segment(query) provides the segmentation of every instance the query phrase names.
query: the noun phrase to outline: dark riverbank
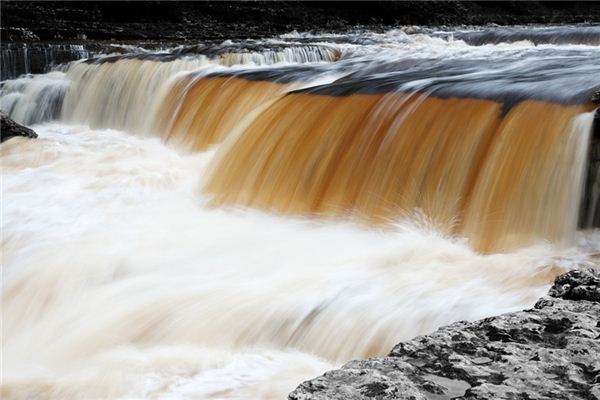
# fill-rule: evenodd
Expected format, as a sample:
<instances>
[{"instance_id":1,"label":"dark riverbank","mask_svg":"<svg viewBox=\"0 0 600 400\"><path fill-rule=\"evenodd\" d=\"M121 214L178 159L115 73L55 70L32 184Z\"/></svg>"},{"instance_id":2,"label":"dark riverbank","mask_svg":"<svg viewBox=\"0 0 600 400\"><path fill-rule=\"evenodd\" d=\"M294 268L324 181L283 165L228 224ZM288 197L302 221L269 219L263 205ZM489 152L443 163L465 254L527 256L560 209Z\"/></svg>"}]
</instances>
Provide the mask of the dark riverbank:
<instances>
[{"instance_id":1,"label":"dark riverbank","mask_svg":"<svg viewBox=\"0 0 600 400\"><path fill-rule=\"evenodd\" d=\"M99 40L210 40L256 38L275 35L293 31L345 31L359 26L371 30L382 30L403 25L427 25L442 26L499 24L506 25L539 23L546 24L596 23L600 21L600 2L486 2L440 1L422 2L418 1L398 2L297 2L293 1L273 2L256 1L238 2L177 2L157 1L135 2L25 2L3 1L1 5L2 15L2 41Z\"/></svg>"}]
</instances>

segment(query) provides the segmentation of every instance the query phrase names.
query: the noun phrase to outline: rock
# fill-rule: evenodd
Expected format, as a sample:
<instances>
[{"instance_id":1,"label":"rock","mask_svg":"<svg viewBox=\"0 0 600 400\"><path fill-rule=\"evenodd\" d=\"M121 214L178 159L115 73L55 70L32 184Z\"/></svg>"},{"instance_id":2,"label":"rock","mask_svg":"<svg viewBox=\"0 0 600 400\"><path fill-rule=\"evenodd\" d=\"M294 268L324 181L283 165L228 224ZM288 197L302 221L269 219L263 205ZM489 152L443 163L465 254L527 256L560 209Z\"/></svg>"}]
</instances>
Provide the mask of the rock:
<instances>
[{"instance_id":1,"label":"rock","mask_svg":"<svg viewBox=\"0 0 600 400\"><path fill-rule=\"evenodd\" d=\"M17 123L10 118L9 116L2 112L0 112L0 122L1 120L0 131L1 135L0 142L3 142L11 138L16 136L20 136L28 138L37 138L38 136L33 130Z\"/></svg>"},{"instance_id":2,"label":"rock","mask_svg":"<svg viewBox=\"0 0 600 400\"><path fill-rule=\"evenodd\" d=\"M575 270L568 273L557 277L553 286L549 292L549 296L570 300L584 300L596 302L600 302L600 271L594 270Z\"/></svg>"},{"instance_id":3,"label":"rock","mask_svg":"<svg viewBox=\"0 0 600 400\"><path fill-rule=\"evenodd\" d=\"M538 301L533 309L510 313L473 322L460 322L441 328L437 331L397 345L387 357L383 357L349 362L338 370L330 371L315 379L303 383L288 396L290 400L362 399L425 399L436 400L457 398L466 399L548 399L600 399L600 269L573 270L558 277L547 295Z\"/></svg>"},{"instance_id":4,"label":"rock","mask_svg":"<svg viewBox=\"0 0 600 400\"><path fill-rule=\"evenodd\" d=\"M593 130L593 134L594 138L599 139L600 139L600 108L597 108L595 112L594 117ZM598 95L600 99L600 91Z\"/></svg>"},{"instance_id":5,"label":"rock","mask_svg":"<svg viewBox=\"0 0 600 400\"><path fill-rule=\"evenodd\" d=\"M579 217L579 228L586 229L596 227L600 227L600 108L595 110L592 131L592 137L589 146L587 158L587 169L584 190L581 203Z\"/></svg>"},{"instance_id":6,"label":"rock","mask_svg":"<svg viewBox=\"0 0 600 400\"><path fill-rule=\"evenodd\" d=\"M499 2L455 1L349 2L342 7L334 2L262 1L240 2L187 2L153 1L138 2L126 1L85 2L61 1L27 2L5 0L0 3L2 16L1 37L3 41L23 40L33 35L43 41L52 40L59 35L66 40L82 40L83 36L89 40L143 40L147 39L168 40L184 39L189 40L260 38L293 31L345 31L359 26L372 30L381 31L405 25L502 25L540 23L569 23L592 24L600 20L600 5L595 2Z\"/></svg>"}]
</instances>

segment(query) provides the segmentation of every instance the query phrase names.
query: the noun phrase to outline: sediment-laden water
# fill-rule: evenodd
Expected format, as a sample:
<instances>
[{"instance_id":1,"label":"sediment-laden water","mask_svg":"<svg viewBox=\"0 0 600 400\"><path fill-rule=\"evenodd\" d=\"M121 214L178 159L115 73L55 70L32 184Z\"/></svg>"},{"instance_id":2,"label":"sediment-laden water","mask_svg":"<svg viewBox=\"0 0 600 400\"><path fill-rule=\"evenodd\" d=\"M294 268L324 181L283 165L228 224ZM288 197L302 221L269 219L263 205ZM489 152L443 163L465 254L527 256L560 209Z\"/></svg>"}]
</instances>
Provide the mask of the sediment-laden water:
<instances>
[{"instance_id":1,"label":"sediment-laden water","mask_svg":"<svg viewBox=\"0 0 600 400\"><path fill-rule=\"evenodd\" d=\"M386 354L396 343L458 320L471 320L531 306L557 274L574 267L597 265L600 242L599 229L577 223L590 169L595 104L590 101L600 70L599 32L594 29L556 28L551 32L498 30L497 34L432 32L409 34L402 31L319 36L295 33L272 39L106 56L75 62L43 75L28 75L2 82L0 107L18 121L34 125L38 140L12 139L2 144L2 292L3 398L155 398L280 399L300 383L350 359ZM585 212L594 216L598 204L588 200Z\"/></svg>"}]
</instances>

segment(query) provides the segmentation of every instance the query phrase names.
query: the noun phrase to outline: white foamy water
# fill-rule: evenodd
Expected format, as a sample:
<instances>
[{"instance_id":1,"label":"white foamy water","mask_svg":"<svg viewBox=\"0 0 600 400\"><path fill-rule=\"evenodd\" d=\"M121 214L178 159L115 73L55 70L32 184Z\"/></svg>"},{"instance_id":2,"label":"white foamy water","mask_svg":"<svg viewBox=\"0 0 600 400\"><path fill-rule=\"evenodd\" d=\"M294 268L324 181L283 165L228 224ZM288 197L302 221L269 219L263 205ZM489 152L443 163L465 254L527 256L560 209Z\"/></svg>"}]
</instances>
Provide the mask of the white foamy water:
<instances>
[{"instance_id":1,"label":"white foamy water","mask_svg":"<svg viewBox=\"0 0 600 400\"><path fill-rule=\"evenodd\" d=\"M543 244L514 253L482 256L473 252L463 240L447 238L418 223L399 222L392 232L375 231L344 221L334 222L285 217L244 209L218 209L205 206L206 199L200 190L200 181L213 151L183 156L156 139L136 137L116 131L94 131L85 127L50 124L36 127L39 140L12 139L2 145L2 293L3 399L141 399L282 399L300 383L352 358L386 354L397 342L461 319L471 320L530 306L545 292L553 277L564 269L593 262L588 250L577 248L557 249ZM590 246L600 241L597 233L579 238L582 245Z\"/></svg>"}]
</instances>

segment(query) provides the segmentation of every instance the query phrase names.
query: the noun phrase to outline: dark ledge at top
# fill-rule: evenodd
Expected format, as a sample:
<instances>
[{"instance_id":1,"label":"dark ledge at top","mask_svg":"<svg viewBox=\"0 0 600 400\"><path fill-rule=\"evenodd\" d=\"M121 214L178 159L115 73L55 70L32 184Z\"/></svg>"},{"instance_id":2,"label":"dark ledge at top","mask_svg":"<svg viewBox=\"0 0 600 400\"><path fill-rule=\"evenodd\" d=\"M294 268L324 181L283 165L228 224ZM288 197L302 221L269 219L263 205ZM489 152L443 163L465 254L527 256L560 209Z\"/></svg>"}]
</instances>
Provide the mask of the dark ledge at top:
<instances>
[{"instance_id":1,"label":"dark ledge at top","mask_svg":"<svg viewBox=\"0 0 600 400\"><path fill-rule=\"evenodd\" d=\"M403 2L383 1L361 2L311 1L240 1L236 2L206 1L189 2L179 1L34 2L2 1L2 41L93 40L192 40L256 38L276 35L294 30L305 31L345 31L359 26L369 29L380 30L401 25L475 25L496 24L507 25L537 23L547 24L593 23L600 21L600 2L551 2L427 1L407 1Z\"/></svg>"},{"instance_id":2,"label":"dark ledge at top","mask_svg":"<svg viewBox=\"0 0 600 400\"><path fill-rule=\"evenodd\" d=\"M444 327L433 333L397 345L387 357L351 361L339 369L328 372L322 376L303 383L288 396L292 400L373 400L410 399L414 400L471 399L516 399L541 400L578 399L585 400L600 399L600 270L596 269L573 270L558 277L548 295L539 300L533 309L493 317L470 323L460 322Z\"/></svg>"}]
</instances>

